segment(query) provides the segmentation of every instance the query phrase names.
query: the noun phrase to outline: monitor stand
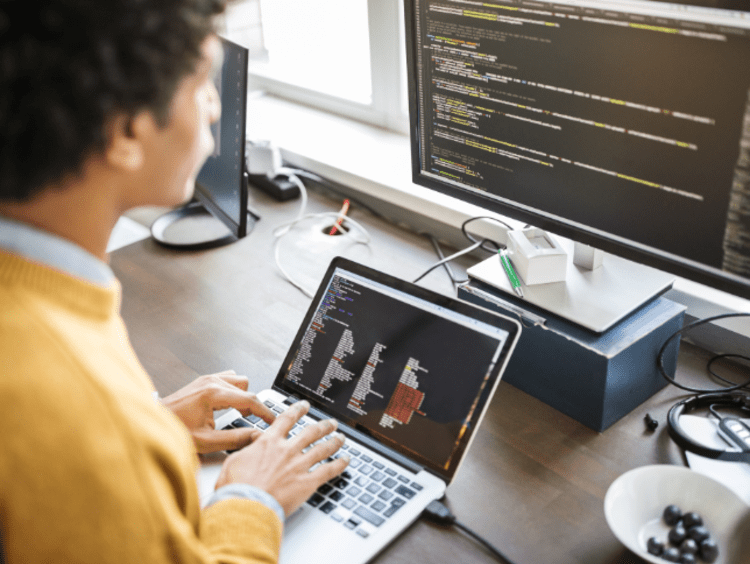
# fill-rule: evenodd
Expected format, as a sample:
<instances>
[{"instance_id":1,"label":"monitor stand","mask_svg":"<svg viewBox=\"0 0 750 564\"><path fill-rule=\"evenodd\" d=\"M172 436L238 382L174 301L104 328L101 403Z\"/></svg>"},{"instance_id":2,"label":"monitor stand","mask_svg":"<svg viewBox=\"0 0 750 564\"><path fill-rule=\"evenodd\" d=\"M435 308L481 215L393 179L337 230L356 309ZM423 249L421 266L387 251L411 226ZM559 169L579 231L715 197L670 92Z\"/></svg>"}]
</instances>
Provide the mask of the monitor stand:
<instances>
[{"instance_id":1,"label":"monitor stand","mask_svg":"<svg viewBox=\"0 0 750 564\"><path fill-rule=\"evenodd\" d=\"M159 243L170 248L186 250L199 250L219 247L235 242L239 240L222 222L211 214L200 202L192 201L186 205L166 213L155 220L151 227L152 236ZM261 217L248 209L247 234Z\"/></svg>"},{"instance_id":2,"label":"monitor stand","mask_svg":"<svg viewBox=\"0 0 750 564\"><path fill-rule=\"evenodd\" d=\"M502 267L498 255L493 256L467 270L469 276L496 288L513 297L516 304L525 301L597 333L603 332L646 303L671 288L675 276L610 254L605 254L602 265L592 271L573 264L574 242L557 237L566 252L568 261L565 281L545 284L522 285L523 295L522 301L516 296Z\"/></svg>"}]
</instances>

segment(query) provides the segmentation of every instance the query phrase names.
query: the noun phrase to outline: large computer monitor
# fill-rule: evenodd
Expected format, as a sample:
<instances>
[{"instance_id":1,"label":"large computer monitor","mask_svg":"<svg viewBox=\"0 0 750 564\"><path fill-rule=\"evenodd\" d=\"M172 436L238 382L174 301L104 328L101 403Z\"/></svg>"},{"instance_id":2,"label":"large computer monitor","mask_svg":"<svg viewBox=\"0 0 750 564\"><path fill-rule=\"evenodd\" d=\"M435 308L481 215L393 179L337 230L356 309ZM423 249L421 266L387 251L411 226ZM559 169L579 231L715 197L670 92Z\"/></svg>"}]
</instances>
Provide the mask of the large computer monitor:
<instances>
[{"instance_id":1,"label":"large computer monitor","mask_svg":"<svg viewBox=\"0 0 750 564\"><path fill-rule=\"evenodd\" d=\"M750 299L750 1L692 0L681 2L577 0L405 0L413 179L417 183L582 243Z\"/></svg>"},{"instance_id":2,"label":"large computer monitor","mask_svg":"<svg viewBox=\"0 0 750 564\"><path fill-rule=\"evenodd\" d=\"M211 126L215 144L213 153L204 164L196 180L193 202L158 219L152 227L152 232L157 240L169 246L189 249L208 248L230 243L248 235L259 216L248 209L248 179L245 156L248 50L222 37L223 59L221 69L214 80L221 102L222 110L220 119Z\"/></svg>"}]
</instances>

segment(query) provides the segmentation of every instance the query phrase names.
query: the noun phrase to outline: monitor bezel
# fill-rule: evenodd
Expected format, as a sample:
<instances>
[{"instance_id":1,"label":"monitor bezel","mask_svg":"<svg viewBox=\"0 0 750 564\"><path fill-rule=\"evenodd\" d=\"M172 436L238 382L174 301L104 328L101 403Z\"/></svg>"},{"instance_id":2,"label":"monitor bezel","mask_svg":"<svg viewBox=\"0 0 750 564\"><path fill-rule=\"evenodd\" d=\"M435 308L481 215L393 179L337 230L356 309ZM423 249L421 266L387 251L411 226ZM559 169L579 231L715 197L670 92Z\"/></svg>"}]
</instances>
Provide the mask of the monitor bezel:
<instances>
[{"instance_id":1,"label":"monitor bezel","mask_svg":"<svg viewBox=\"0 0 750 564\"><path fill-rule=\"evenodd\" d=\"M405 47L406 51L408 100L412 179L415 184L461 200L518 221L621 257L750 300L750 280L728 272L609 233L515 202L497 197L489 197L447 182L441 182L423 173L420 165L421 161L420 120L416 63L418 44L416 37L415 0L404 0Z\"/></svg>"},{"instance_id":2,"label":"monitor bezel","mask_svg":"<svg viewBox=\"0 0 750 564\"><path fill-rule=\"evenodd\" d=\"M213 215L223 223L231 232L234 237L239 238L247 236L248 232L248 213L241 212L248 209L249 194L248 177L243 143L243 150L240 155L239 186L239 204L240 214L239 223L218 205L210 194L210 189L201 184L200 173L195 183L194 197ZM241 63L246 72L242 76L242 99L247 99L249 51L248 49L222 36L219 36L225 54L228 48L241 56ZM245 137L247 117L247 108L245 103L240 118L240 130ZM224 119L223 113L220 119Z\"/></svg>"}]
</instances>

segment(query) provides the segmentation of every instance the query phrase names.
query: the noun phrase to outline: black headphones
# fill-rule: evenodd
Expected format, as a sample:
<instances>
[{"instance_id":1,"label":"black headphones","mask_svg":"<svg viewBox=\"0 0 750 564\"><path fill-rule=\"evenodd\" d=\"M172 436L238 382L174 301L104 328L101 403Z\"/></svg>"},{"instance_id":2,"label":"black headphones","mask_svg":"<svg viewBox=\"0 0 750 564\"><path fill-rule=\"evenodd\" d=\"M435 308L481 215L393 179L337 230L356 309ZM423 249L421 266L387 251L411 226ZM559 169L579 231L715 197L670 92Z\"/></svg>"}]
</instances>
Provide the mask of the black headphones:
<instances>
[{"instance_id":1,"label":"black headphones","mask_svg":"<svg viewBox=\"0 0 750 564\"><path fill-rule=\"evenodd\" d=\"M713 449L695 441L688 436L679 424L679 416L699 408L718 407L730 407L750 413L750 395L740 392L732 392L730 393L709 393L697 395L681 401L676 404L669 410L667 418L669 434L676 444L685 450L689 451L704 457L723 461L742 462L750 463L750 452L741 452Z\"/></svg>"}]
</instances>

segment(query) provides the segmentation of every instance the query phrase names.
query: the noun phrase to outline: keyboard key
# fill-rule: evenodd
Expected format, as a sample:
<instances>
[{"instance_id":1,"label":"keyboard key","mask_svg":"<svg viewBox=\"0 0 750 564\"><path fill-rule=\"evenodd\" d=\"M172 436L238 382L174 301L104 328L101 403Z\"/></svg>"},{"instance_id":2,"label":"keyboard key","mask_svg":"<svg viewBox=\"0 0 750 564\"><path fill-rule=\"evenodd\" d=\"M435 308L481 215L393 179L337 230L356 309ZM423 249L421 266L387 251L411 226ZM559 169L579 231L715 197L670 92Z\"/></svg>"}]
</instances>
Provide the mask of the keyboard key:
<instances>
[{"instance_id":1,"label":"keyboard key","mask_svg":"<svg viewBox=\"0 0 750 564\"><path fill-rule=\"evenodd\" d=\"M379 470L383 470L385 465L377 461L373 461L372 465Z\"/></svg>"},{"instance_id":2,"label":"keyboard key","mask_svg":"<svg viewBox=\"0 0 750 564\"><path fill-rule=\"evenodd\" d=\"M395 480L391 478L387 478L383 483L382 485L387 488L392 488L399 483Z\"/></svg>"},{"instance_id":3,"label":"keyboard key","mask_svg":"<svg viewBox=\"0 0 750 564\"><path fill-rule=\"evenodd\" d=\"M314 507L316 507L320 505L326 499L318 493L314 493L307 501L308 504Z\"/></svg>"},{"instance_id":4,"label":"keyboard key","mask_svg":"<svg viewBox=\"0 0 750 564\"><path fill-rule=\"evenodd\" d=\"M355 481L356 484L363 487L369 485L370 481L367 477L363 476L359 476Z\"/></svg>"},{"instance_id":5,"label":"keyboard key","mask_svg":"<svg viewBox=\"0 0 750 564\"><path fill-rule=\"evenodd\" d=\"M369 463L372 462L372 458L368 456L363 454L360 458L365 462Z\"/></svg>"},{"instance_id":6,"label":"keyboard key","mask_svg":"<svg viewBox=\"0 0 750 564\"><path fill-rule=\"evenodd\" d=\"M353 499L349 498L347 498L347 499L343 501L341 505L345 508L350 510L354 508L357 504L356 503Z\"/></svg>"},{"instance_id":7,"label":"keyboard key","mask_svg":"<svg viewBox=\"0 0 750 564\"><path fill-rule=\"evenodd\" d=\"M423 486L416 482L412 482L410 486L411 486L411 488L417 491L421 491L423 488Z\"/></svg>"},{"instance_id":8,"label":"keyboard key","mask_svg":"<svg viewBox=\"0 0 750 564\"><path fill-rule=\"evenodd\" d=\"M378 497L386 501L393 497L393 493L387 490L382 490L378 495Z\"/></svg>"},{"instance_id":9,"label":"keyboard key","mask_svg":"<svg viewBox=\"0 0 750 564\"><path fill-rule=\"evenodd\" d=\"M264 405L265 405L270 408L272 408L276 405L272 402L273 401L267 400L265 402L264 400Z\"/></svg>"},{"instance_id":10,"label":"keyboard key","mask_svg":"<svg viewBox=\"0 0 750 564\"><path fill-rule=\"evenodd\" d=\"M374 481L379 482L386 476L382 472L376 471L370 475L370 478Z\"/></svg>"},{"instance_id":11,"label":"keyboard key","mask_svg":"<svg viewBox=\"0 0 750 564\"><path fill-rule=\"evenodd\" d=\"M259 429L264 430L268 428L269 426L269 424L262 420L255 425L259 428Z\"/></svg>"},{"instance_id":12,"label":"keyboard key","mask_svg":"<svg viewBox=\"0 0 750 564\"><path fill-rule=\"evenodd\" d=\"M397 506L394 506L392 505L382 514L386 517L390 517L401 507Z\"/></svg>"},{"instance_id":13,"label":"keyboard key","mask_svg":"<svg viewBox=\"0 0 750 564\"><path fill-rule=\"evenodd\" d=\"M390 476L395 477L397 474L397 472L391 468L386 468L384 472Z\"/></svg>"},{"instance_id":14,"label":"keyboard key","mask_svg":"<svg viewBox=\"0 0 750 564\"><path fill-rule=\"evenodd\" d=\"M362 461L358 459L354 458L349 460L351 461L350 462L348 466L352 468L356 468L360 466L362 463Z\"/></svg>"},{"instance_id":15,"label":"keyboard key","mask_svg":"<svg viewBox=\"0 0 750 564\"><path fill-rule=\"evenodd\" d=\"M410 489L405 486L399 486L394 492L408 499L412 499L416 494L416 492Z\"/></svg>"},{"instance_id":16,"label":"keyboard key","mask_svg":"<svg viewBox=\"0 0 750 564\"><path fill-rule=\"evenodd\" d=\"M407 484L411 481L407 477L403 475L399 475L398 478L398 480L406 484Z\"/></svg>"},{"instance_id":17,"label":"keyboard key","mask_svg":"<svg viewBox=\"0 0 750 564\"><path fill-rule=\"evenodd\" d=\"M329 495L330 499L331 499L338 502L339 501L345 497L343 493L339 490L335 490Z\"/></svg>"},{"instance_id":18,"label":"keyboard key","mask_svg":"<svg viewBox=\"0 0 750 564\"><path fill-rule=\"evenodd\" d=\"M372 524L376 526L380 526L385 520L380 516L373 512L367 508L361 506L354 510L354 514L364 519Z\"/></svg>"},{"instance_id":19,"label":"keyboard key","mask_svg":"<svg viewBox=\"0 0 750 564\"><path fill-rule=\"evenodd\" d=\"M243 418L239 418L232 422L233 426L237 428L244 427L252 427L252 425L248 421Z\"/></svg>"},{"instance_id":20,"label":"keyboard key","mask_svg":"<svg viewBox=\"0 0 750 564\"><path fill-rule=\"evenodd\" d=\"M367 505L372 502L374 498L369 494L366 493L359 497L359 500L362 504Z\"/></svg>"},{"instance_id":21,"label":"keyboard key","mask_svg":"<svg viewBox=\"0 0 750 564\"><path fill-rule=\"evenodd\" d=\"M333 503L329 501L328 501L319 507L320 511L327 514L331 513L336 507L337 506Z\"/></svg>"},{"instance_id":22,"label":"keyboard key","mask_svg":"<svg viewBox=\"0 0 750 564\"><path fill-rule=\"evenodd\" d=\"M330 515L330 516L334 521L338 522L342 522L343 520L343 515L342 517L339 513L333 512Z\"/></svg>"},{"instance_id":23,"label":"keyboard key","mask_svg":"<svg viewBox=\"0 0 750 564\"><path fill-rule=\"evenodd\" d=\"M360 536L364 538L366 538L369 536L369 532L368 532L365 530L361 529L357 529L355 532Z\"/></svg>"},{"instance_id":24,"label":"keyboard key","mask_svg":"<svg viewBox=\"0 0 750 564\"><path fill-rule=\"evenodd\" d=\"M355 486L351 486L346 492L349 496L355 497L361 493L362 491L361 489Z\"/></svg>"},{"instance_id":25,"label":"keyboard key","mask_svg":"<svg viewBox=\"0 0 750 564\"><path fill-rule=\"evenodd\" d=\"M379 512L380 511L386 507L386 504L381 501L376 501L370 506L372 510Z\"/></svg>"},{"instance_id":26,"label":"keyboard key","mask_svg":"<svg viewBox=\"0 0 750 564\"><path fill-rule=\"evenodd\" d=\"M351 456L358 456L360 455L360 451L354 448L350 448L350 452Z\"/></svg>"},{"instance_id":27,"label":"keyboard key","mask_svg":"<svg viewBox=\"0 0 750 564\"><path fill-rule=\"evenodd\" d=\"M375 483L370 483L366 488L366 489L369 493L376 494L381 488L381 486Z\"/></svg>"},{"instance_id":28,"label":"keyboard key","mask_svg":"<svg viewBox=\"0 0 750 564\"><path fill-rule=\"evenodd\" d=\"M345 479L343 477L336 479L333 483L334 487L338 488L338 489L342 490L348 487L349 486L349 482Z\"/></svg>"},{"instance_id":29,"label":"keyboard key","mask_svg":"<svg viewBox=\"0 0 750 564\"><path fill-rule=\"evenodd\" d=\"M334 487L330 484L327 483L322 485L316 490L321 494L324 495L329 493L333 488Z\"/></svg>"},{"instance_id":30,"label":"keyboard key","mask_svg":"<svg viewBox=\"0 0 750 564\"><path fill-rule=\"evenodd\" d=\"M366 464L365 465L360 468L359 467L359 472L366 475L371 473L373 470L374 469L370 466Z\"/></svg>"},{"instance_id":31,"label":"keyboard key","mask_svg":"<svg viewBox=\"0 0 750 564\"><path fill-rule=\"evenodd\" d=\"M354 530L361 522L356 520L350 519L344 523L344 526L348 528L349 529Z\"/></svg>"},{"instance_id":32,"label":"keyboard key","mask_svg":"<svg viewBox=\"0 0 750 564\"><path fill-rule=\"evenodd\" d=\"M244 418L246 419L251 423L255 424L262 419L259 416L252 414Z\"/></svg>"},{"instance_id":33,"label":"keyboard key","mask_svg":"<svg viewBox=\"0 0 750 564\"><path fill-rule=\"evenodd\" d=\"M354 476L354 475L347 470L344 470L340 475L340 477L350 481L353 480Z\"/></svg>"}]
</instances>

